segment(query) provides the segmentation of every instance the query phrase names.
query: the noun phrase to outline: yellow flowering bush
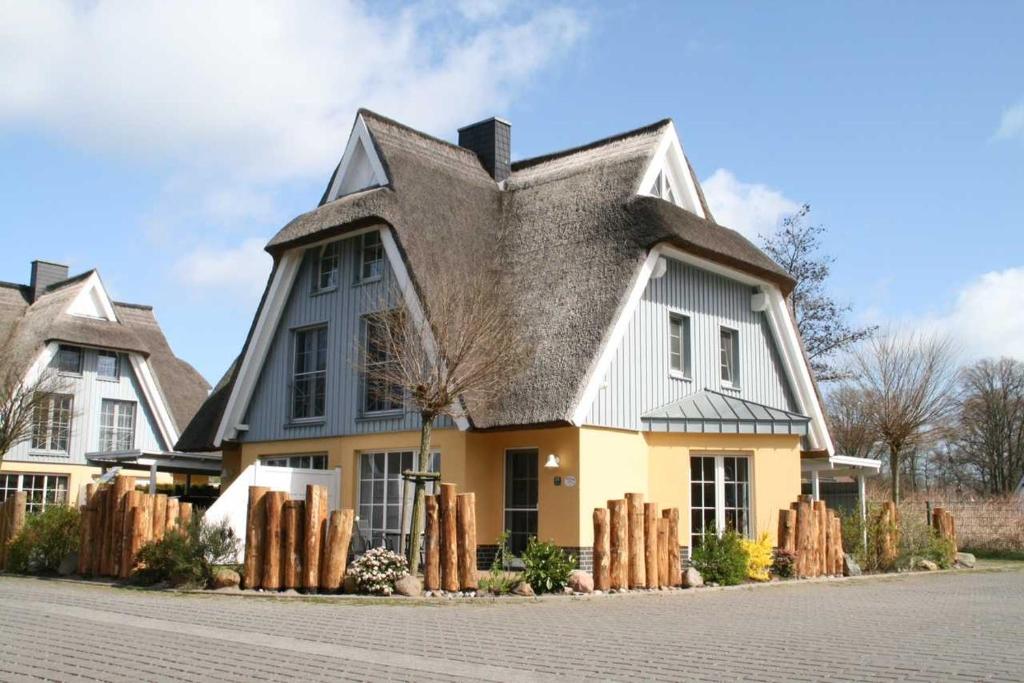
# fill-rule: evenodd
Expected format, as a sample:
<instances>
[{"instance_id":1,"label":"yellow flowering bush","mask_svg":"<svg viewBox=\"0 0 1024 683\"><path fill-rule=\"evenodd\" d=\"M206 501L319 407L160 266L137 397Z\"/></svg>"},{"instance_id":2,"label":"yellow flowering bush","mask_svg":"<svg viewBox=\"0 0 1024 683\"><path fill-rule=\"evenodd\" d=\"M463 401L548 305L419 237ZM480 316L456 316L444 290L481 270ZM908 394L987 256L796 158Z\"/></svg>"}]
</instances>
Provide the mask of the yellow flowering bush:
<instances>
[{"instance_id":1,"label":"yellow flowering bush","mask_svg":"<svg viewBox=\"0 0 1024 683\"><path fill-rule=\"evenodd\" d=\"M747 557L747 575L750 580L757 581L770 581L769 571L773 563L772 545L767 532L760 534L757 540L742 539L742 545Z\"/></svg>"}]
</instances>

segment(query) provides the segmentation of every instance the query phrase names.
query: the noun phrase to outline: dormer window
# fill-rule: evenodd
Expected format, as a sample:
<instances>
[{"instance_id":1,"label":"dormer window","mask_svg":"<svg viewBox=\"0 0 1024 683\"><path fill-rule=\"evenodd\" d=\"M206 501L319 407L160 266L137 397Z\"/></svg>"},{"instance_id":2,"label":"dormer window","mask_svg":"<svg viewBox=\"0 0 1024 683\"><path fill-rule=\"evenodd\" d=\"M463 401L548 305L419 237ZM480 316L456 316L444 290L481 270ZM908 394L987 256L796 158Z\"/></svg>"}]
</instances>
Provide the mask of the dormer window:
<instances>
[{"instance_id":1,"label":"dormer window","mask_svg":"<svg viewBox=\"0 0 1024 683\"><path fill-rule=\"evenodd\" d=\"M316 275L314 286L314 292L329 290L337 286L340 261L340 242L336 241L323 246L320 252L319 258L317 262Z\"/></svg>"},{"instance_id":2,"label":"dormer window","mask_svg":"<svg viewBox=\"0 0 1024 683\"><path fill-rule=\"evenodd\" d=\"M380 279L383 273L384 261L384 254L379 232L377 230L365 233L361 236L361 247L359 253L359 260L357 272L357 282L362 283L372 282Z\"/></svg>"}]
</instances>

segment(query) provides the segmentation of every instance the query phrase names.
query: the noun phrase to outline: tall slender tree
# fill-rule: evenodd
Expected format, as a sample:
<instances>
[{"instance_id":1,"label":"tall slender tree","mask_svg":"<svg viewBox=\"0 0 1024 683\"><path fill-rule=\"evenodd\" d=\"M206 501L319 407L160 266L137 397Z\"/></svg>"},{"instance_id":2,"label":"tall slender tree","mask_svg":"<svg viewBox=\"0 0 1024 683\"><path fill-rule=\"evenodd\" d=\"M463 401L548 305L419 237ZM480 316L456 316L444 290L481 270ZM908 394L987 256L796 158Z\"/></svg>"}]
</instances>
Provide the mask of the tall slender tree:
<instances>
[{"instance_id":1,"label":"tall slender tree","mask_svg":"<svg viewBox=\"0 0 1024 683\"><path fill-rule=\"evenodd\" d=\"M1024 476L1024 363L1014 359L1002 358L998 360L982 359L962 371L963 395L960 412L957 446L961 461L976 472L983 486L993 493L1011 493Z\"/></svg>"}]
</instances>

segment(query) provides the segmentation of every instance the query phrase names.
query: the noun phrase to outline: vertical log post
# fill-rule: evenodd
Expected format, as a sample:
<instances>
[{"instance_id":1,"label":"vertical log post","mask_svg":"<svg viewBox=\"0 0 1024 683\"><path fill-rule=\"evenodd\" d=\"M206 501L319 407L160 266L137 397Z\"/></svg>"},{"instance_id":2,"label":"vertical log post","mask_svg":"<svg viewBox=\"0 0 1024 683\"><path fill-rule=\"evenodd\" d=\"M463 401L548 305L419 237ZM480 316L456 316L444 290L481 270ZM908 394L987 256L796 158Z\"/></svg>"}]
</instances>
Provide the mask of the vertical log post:
<instances>
[{"instance_id":1,"label":"vertical log post","mask_svg":"<svg viewBox=\"0 0 1024 683\"><path fill-rule=\"evenodd\" d=\"M104 556L103 555L105 544L109 544L109 540L104 537L106 517L108 508L107 501L110 489L107 485L102 485L97 490L92 500L92 505L94 512L92 537L93 535L93 549L89 556L90 564L87 571L90 575L97 576L101 575Z\"/></svg>"},{"instance_id":2,"label":"vertical log post","mask_svg":"<svg viewBox=\"0 0 1024 683\"><path fill-rule=\"evenodd\" d=\"M319 585L321 560L326 537L327 511L327 491L325 487L314 485L307 485L306 490L305 513L305 555L303 561L304 585L307 590L315 591Z\"/></svg>"},{"instance_id":3,"label":"vertical log post","mask_svg":"<svg viewBox=\"0 0 1024 683\"><path fill-rule=\"evenodd\" d=\"M669 586L682 586L682 580L681 563L679 549L679 512L678 508L672 508L663 510L662 515L669 521L667 534L669 570Z\"/></svg>"},{"instance_id":4,"label":"vertical log post","mask_svg":"<svg viewBox=\"0 0 1024 683\"><path fill-rule=\"evenodd\" d=\"M834 573L841 576L843 574L844 558L844 554L842 538L842 523L837 513L834 519L836 546L836 556L835 560L836 564L834 568Z\"/></svg>"},{"instance_id":5,"label":"vertical log post","mask_svg":"<svg viewBox=\"0 0 1024 683\"><path fill-rule=\"evenodd\" d=\"M669 566L669 545L668 541L669 531L669 519L663 515L656 519L657 531L658 561L658 586L664 589L670 585Z\"/></svg>"},{"instance_id":6,"label":"vertical log post","mask_svg":"<svg viewBox=\"0 0 1024 683\"><path fill-rule=\"evenodd\" d=\"M79 532L80 543L78 559L78 574L84 576L91 573L91 557L93 546L92 532L93 520L96 514L96 510L91 506L87 504L82 511L80 518L80 528Z\"/></svg>"},{"instance_id":7,"label":"vertical log post","mask_svg":"<svg viewBox=\"0 0 1024 683\"><path fill-rule=\"evenodd\" d=\"M141 532L140 545L145 545L149 543L153 540L153 519L156 496L149 494L143 494L140 503L140 507L142 510L143 517L140 521Z\"/></svg>"},{"instance_id":8,"label":"vertical log post","mask_svg":"<svg viewBox=\"0 0 1024 683\"><path fill-rule=\"evenodd\" d=\"M628 589L629 585L629 551L627 502L623 499L608 500L610 523L610 567L609 571L611 588L618 590Z\"/></svg>"},{"instance_id":9,"label":"vertical log post","mask_svg":"<svg viewBox=\"0 0 1024 683\"><path fill-rule=\"evenodd\" d=\"M183 532L187 534L191 524L193 508L193 504L189 502L179 502L179 508L178 527Z\"/></svg>"},{"instance_id":10,"label":"vertical log post","mask_svg":"<svg viewBox=\"0 0 1024 683\"><path fill-rule=\"evenodd\" d=\"M476 590L478 586L477 565L476 559L477 549L475 510L475 493L470 492L457 495L458 556L459 583L462 590Z\"/></svg>"},{"instance_id":11,"label":"vertical log post","mask_svg":"<svg viewBox=\"0 0 1024 683\"><path fill-rule=\"evenodd\" d=\"M130 576L134 563L135 552L137 551L136 545L142 545L136 541L136 536L142 533L141 520L134 510L141 507L143 494L135 490L129 490L123 498L120 512L121 522L119 526L122 536L118 544L120 551L117 566L117 576L122 579L126 579Z\"/></svg>"},{"instance_id":12,"label":"vertical log post","mask_svg":"<svg viewBox=\"0 0 1024 683\"><path fill-rule=\"evenodd\" d=\"M593 548L593 569L594 589L606 592L610 589L611 584L610 571L610 541L609 512L607 508L595 508L593 512L593 531L594 535Z\"/></svg>"},{"instance_id":13,"label":"vertical log post","mask_svg":"<svg viewBox=\"0 0 1024 683\"><path fill-rule=\"evenodd\" d=\"M305 502L300 500L289 500L284 503L282 514L282 589L298 589L303 587L302 561L304 550L304 538Z\"/></svg>"},{"instance_id":14,"label":"vertical log post","mask_svg":"<svg viewBox=\"0 0 1024 683\"><path fill-rule=\"evenodd\" d=\"M329 522L321 583L322 590L330 592L339 592L343 584L354 518L354 511L349 509L330 511Z\"/></svg>"},{"instance_id":15,"label":"vertical log post","mask_svg":"<svg viewBox=\"0 0 1024 683\"><path fill-rule=\"evenodd\" d=\"M263 564L262 587L267 590L277 590L281 589L282 575L281 553L283 544L282 523L283 507L288 498L288 494L280 491L271 491L264 496L265 516L265 540L263 548Z\"/></svg>"},{"instance_id":16,"label":"vertical log post","mask_svg":"<svg viewBox=\"0 0 1024 683\"><path fill-rule=\"evenodd\" d=\"M440 590L441 585L440 572L440 525L438 496L425 496L424 560L424 589L430 591Z\"/></svg>"},{"instance_id":17,"label":"vertical log post","mask_svg":"<svg viewBox=\"0 0 1024 683\"><path fill-rule=\"evenodd\" d=\"M456 485L449 483L443 483L439 486L441 490L440 501L439 520L441 529L440 568L442 589L449 592L459 591L458 563Z\"/></svg>"},{"instance_id":18,"label":"vertical log post","mask_svg":"<svg viewBox=\"0 0 1024 683\"><path fill-rule=\"evenodd\" d=\"M791 509L779 510L778 537L778 548L792 552L796 551L796 511Z\"/></svg>"},{"instance_id":19,"label":"vertical log post","mask_svg":"<svg viewBox=\"0 0 1024 683\"><path fill-rule=\"evenodd\" d=\"M827 510L825 518L826 536L825 571L826 576L834 574L836 552L834 514L832 510Z\"/></svg>"},{"instance_id":20,"label":"vertical log post","mask_svg":"<svg viewBox=\"0 0 1024 683\"><path fill-rule=\"evenodd\" d=\"M120 564L123 554L122 543L124 536L125 509L124 505L125 499L129 492L135 490L135 478L123 475L117 475L114 479L112 495L108 501L109 521L110 526L109 533L110 540L107 546L104 574L110 576L120 576Z\"/></svg>"},{"instance_id":21,"label":"vertical log post","mask_svg":"<svg viewBox=\"0 0 1024 683\"><path fill-rule=\"evenodd\" d=\"M658 510L657 503L650 502L644 504L644 551L645 573L645 584L647 588L658 588Z\"/></svg>"},{"instance_id":22,"label":"vertical log post","mask_svg":"<svg viewBox=\"0 0 1024 683\"><path fill-rule=\"evenodd\" d=\"M166 533L177 530L178 520L180 512L179 498L168 498L166 505L166 511L164 528Z\"/></svg>"},{"instance_id":23,"label":"vertical log post","mask_svg":"<svg viewBox=\"0 0 1024 683\"><path fill-rule=\"evenodd\" d=\"M167 494L157 494L154 498L153 504L152 525L152 540L161 540L164 536L166 528L166 513L168 498Z\"/></svg>"},{"instance_id":24,"label":"vertical log post","mask_svg":"<svg viewBox=\"0 0 1024 683\"><path fill-rule=\"evenodd\" d=\"M86 484L85 496L85 500L80 502L80 507L87 507L93 499L97 490L98 490L99 484L93 482Z\"/></svg>"},{"instance_id":25,"label":"vertical log post","mask_svg":"<svg viewBox=\"0 0 1024 683\"><path fill-rule=\"evenodd\" d=\"M641 588L646 587L645 544L644 529L644 506L642 493L627 493L626 498L628 510L629 588Z\"/></svg>"},{"instance_id":26,"label":"vertical log post","mask_svg":"<svg viewBox=\"0 0 1024 683\"><path fill-rule=\"evenodd\" d=\"M827 574L827 507L825 502L820 500L814 502L814 509L816 520L817 537L816 542L817 551L816 556L817 561L816 574L819 576Z\"/></svg>"},{"instance_id":27,"label":"vertical log post","mask_svg":"<svg viewBox=\"0 0 1024 683\"><path fill-rule=\"evenodd\" d=\"M266 509L263 503L263 499L269 491L268 487L250 486L249 491L246 530L246 543L244 557L244 587L250 589L257 589L262 585L263 561L263 552L266 522ZM178 499L174 498L168 506L168 516L178 511ZM177 519L175 515L175 525L177 527Z\"/></svg>"},{"instance_id":28,"label":"vertical log post","mask_svg":"<svg viewBox=\"0 0 1024 683\"><path fill-rule=\"evenodd\" d=\"M813 518L811 504L802 500L798 503L797 512L796 543L797 561L797 575L801 577L810 576L811 560L813 556L813 547L812 543L813 533Z\"/></svg>"}]
</instances>

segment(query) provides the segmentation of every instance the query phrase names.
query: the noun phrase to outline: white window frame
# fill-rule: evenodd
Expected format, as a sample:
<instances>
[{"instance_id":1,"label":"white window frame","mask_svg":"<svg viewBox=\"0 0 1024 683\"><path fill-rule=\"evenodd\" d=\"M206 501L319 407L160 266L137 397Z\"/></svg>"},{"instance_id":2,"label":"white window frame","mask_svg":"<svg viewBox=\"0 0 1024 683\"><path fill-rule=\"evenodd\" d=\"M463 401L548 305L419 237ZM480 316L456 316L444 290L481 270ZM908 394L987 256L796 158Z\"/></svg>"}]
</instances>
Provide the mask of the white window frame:
<instances>
[{"instance_id":1,"label":"white window frame","mask_svg":"<svg viewBox=\"0 0 1024 683\"><path fill-rule=\"evenodd\" d=\"M41 473L9 472L0 472L0 476L4 481L4 485L0 487L0 502L5 501L10 493L18 491L27 491L29 495L27 512L34 513L45 509L48 504L68 505L70 500L70 475L63 473ZM46 499L51 489L58 493L62 492L51 484L51 480L57 480L63 478L65 484L63 489L64 501L55 500L49 504ZM39 475L44 478L43 489L25 490L25 477L34 477ZM42 494L42 500L37 502L32 500L31 493L39 490ZM5 486L8 476L16 478L14 487Z\"/></svg>"},{"instance_id":2,"label":"white window frame","mask_svg":"<svg viewBox=\"0 0 1024 683\"><path fill-rule=\"evenodd\" d=\"M121 374L121 358L120 354L114 351L102 350L97 350L96 376L98 380L105 381L116 382L120 380ZM101 374L100 369L100 358L114 358L114 375L109 375Z\"/></svg>"},{"instance_id":3,"label":"white window frame","mask_svg":"<svg viewBox=\"0 0 1024 683\"><path fill-rule=\"evenodd\" d=\"M47 394L46 415L46 423L44 445L37 446L36 436L39 429L38 420L41 404L37 404L33 412L33 424L30 439L30 446L32 451L53 454L59 454L68 455L71 446L74 412L74 394L51 392ZM54 403L58 399L68 399L66 436L66 446L62 448L53 448L53 423L56 411Z\"/></svg>"},{"instance_id":4,"label":"white window frame","mask_svg":"<svg viewBox=\"0 0 1024 683\"><path fill-rule=\"evenodd\" d=\"M329 329L327 324L316 324L292 329L292 336L289 373L290 382L288 397L288 414L291 421L296 423L309 422L320 422L326 419L328 396L328 385L327 387L330 348ZM312 378L314 394L317 376L322 376L324 388L323 413L297 416L295 408L296 392L299 379ZM314 351L314 355L319 355L320 349L319 332L323 330L324 368L297 372L296 363L299 350L299 341L300 335L314 333L318 335L317 344ZM315 394L306 400L312 403L312 409L315 413ZM314 367L317 361L314 357Z\"/></svg>"},{"instance_id":5,"label":"white window frame","mask_svg":"<svg viewBox=\"0 0 1024 683\"><path fill-rule=\"evenodd\" d=\"M747 538L752 538L757 527L754 518L754 459L751 454L735 452L723 453L691 452L690 458L714 458L715 523L716 534L720 536L724 533L726 526L725 519L726 515L725 494L725 458L741 458L745 460L747 465L747 497L745 511L746 529L740 531L741 535ZM689 505L691 513L688 523L690 527L688 541L692 549L694 532L692 518L693 503L692 488L693 481L692 476L692 463L688 462L689 473L688 477L690 488L689 494L690 498ZM733 507L729 509L745 509L738 507Z\"/></svg>"},{"instance_id":6,"label":"white window frame","mask_svg":"<svg viewBox=\"0 0 1024 683\"><path fill-rule=\"evenodd\" d=\"M356 510L359 517L359 532L368 534L370 545L374 545L374 535L393 536L401 536L402 530L411 526L412 505L407 511L403 509L404 500L403 487L409 487L410 502L412 504L413 482L406 482L402 487L401 466L399 467L398 480L400 484L398 488L398 528L389 527L387 514L389 505L388 484L388 461L393 457L401 457L408 453L412 455L412 467L415 468L419 449L413 448L405 449L382 449L359 451L356 466L357 470L356 481ZM384 455L383 480L383 496L382 503L372 499L369 518L364 518L362 514L363 495L362 491L364 480L362 464L365 457L373 457ZM374 528L372 517L372 506L380 505L383 509L382 518L382 527ZM437 472L441 472L441 450L433 449L430 455ZM437 482L426 482L426 495L432 495L439 490ZM365 480L370 482L371 498L373 482L382 480L372 476Z\"/></svg>"},{"instance_id":7,"label":"white window frame","mask_svg":"<svg viewBox=\"0 0 1024 683\"><path fill-rule=\"evenodd\" d=\"M667 313L667 365L670 377L689 381L693 379L693 320L691 315L680 310L670 308ZM672 364L672 328L674 319L679 319L684 323L681 327L680 344L680 353L681 369L674 368Z\"/></svg>"},{"instance_id":8,"label":"white window frame","mask_svg":"<svg viewBox=\"0 0 1024 683\"><path fill-rule=\"evenodd\" d=\"M389 355L382 360L371 361L368 357L370 350L370 332L371 326L375 325L374 318L382 315L386 315L390 312L363 315L362 322L363 353L367 356L363 359L365 370L361 374L360 400L361 398L360 415L367 417L394 416L404 413L406 406L404 389L396 384L390 384L386 388L386 394L390 396L395 389L401 397L396 401L388 400L381 400L388 406L381 408L369 408L371 372L367 371L372 367L382 366L398 362Z\"/></svg>"},{"instance_id":9,"label":"white window frame","mask_svg":"<svg viewBox=\"0 0 1024 683\"><path fill-rule=\"evenodd\" d=\"M71 344L59 344L55 360L58 374L67 376L80 377L82 376L84 361L84 351L83 347ZM65 351L76 351L78 355L78 366L76 370L67 370L62 367L63 359Z\"/></svg>"},{"instance_id":10,"label":"white window frame","mask_svg":"<svg viewBox=\"0 0 1024 683\"><path fill-rule=\"evenodd\" d=\"M359 235L359 248L357 252L355 279L356 284L366 284L382 280L384 270L385 254L383 241L379 231L374 230ZM367 275L363 272L366 264L379 264L376 269L378 272ZM367 261L366 255L371 249L377 251L377 258ZM368 239L376 239L376 243L368 244Z\"/></svg>"},{"instance_id":11,"label":"white window frame","mask_svg":"<svg viewBox=\"0 0 1024 683\"><path fill-rule=\"evenodd\" d=\"M138 407L137 402L133 401L104 398L101 402L98 452L119 452L132 450L135 446L136 430L138 415ZM131 426L125 426L121 425L121 419L131 406ZM125 435L129 436L126 444L118 439ZM111 418L111 424L105 424L104 420L108 414ZM108 406L112 408L110 412L106 410ZM123 448L116 446L120 445L127 445Z\"/></svg>"},{"instance_id":12,"label":"white window frame","mask_svg":"<svg viewBox=\"0 0 1024 683\"><path fill-rule=\"evenodd\" d=\"M341 240L325 243L318 252L315 265L312 292L316 294L336 290L340 279L342 251ZM334 263L326 272L333 274L327 284L323 284L324 269L325 261Z\"/></svg>"},{"instance_id":13,"label":"white window frame","mask_svg":"<svg viewBox=\"0 0 1024 683\"><path fill-rule=\"evenodd\" d=\"M723 387L727 389L740 389L742 380L740 350L740 331L736 328L724 325L721 325L719 330L718 351L718 377ZM731 337L732 351L731 364L730 368L731 372L731 376L730 380L722 379L722 334L728 333Z\"/></svg>"},{"instance_id":14,"label":"white window frame","mask_svg":"<svg viewBox=\"0 0 1024 683\"><path fill-rule=\"evenodd\" d=\"M328 470L328 454L325 452L318 452L314 453L280 454L260 456L260 465L270 467L285 467L295 469L302 469L320 471ZM315 467L315 459L322 458L323 467ZM304 464L303 459L308 459L308 464Z\"/></svg>"}]
</instances>

